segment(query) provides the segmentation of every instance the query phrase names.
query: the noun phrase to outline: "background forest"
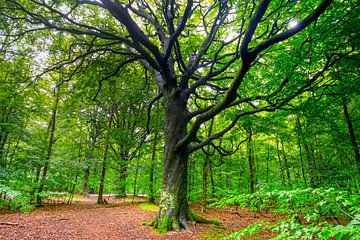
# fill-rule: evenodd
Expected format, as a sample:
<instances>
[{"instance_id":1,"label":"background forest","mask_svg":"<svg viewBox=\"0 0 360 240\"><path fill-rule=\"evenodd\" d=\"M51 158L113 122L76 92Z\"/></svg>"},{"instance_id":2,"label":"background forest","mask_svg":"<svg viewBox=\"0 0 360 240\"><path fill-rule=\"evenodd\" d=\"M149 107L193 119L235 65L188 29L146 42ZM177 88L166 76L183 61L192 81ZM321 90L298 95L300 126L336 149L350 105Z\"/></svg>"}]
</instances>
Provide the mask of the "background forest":
<instances>
[{"instance_id":1,"label":"background forest","mask_svg":"<svg viewBox=\"0 0 360 240\"><path fill-rule=\"evenodd\" d=\"M66 195L66 202L81 194L99 194L98 203L104 203L103 194L113 194L117 197L124 197L128 194L146 195L151 202L158 202L162 186L164 150L164 137L165 113L161 97L156 97L159 93L154 75L142 61L129 60L116 52L128 48L123 46L117 49L85 34L73 34L67 31L48 29L36 32L23 22L20 15L10 15L11 7L28 6L22 1L10 1L13 5L0 4L0 144L0 204L24 211L29 211L51 196ZM261 53L254 62L238 94L242 96L255 96L271 92L266 101L277 103L289 98L275 110L243 115L231 129L207 145L203 146L189 156L187 182L189 202L205 205L216 202L220 206L236 203L259 208L254 202L240 202L239 197L259 196L263 200L267 194L299 192L305 196L307 189L321 189L335 195L342 191L358 196L360 187L360 155L359 150L360 128L360 67L359 44L360 21L359 4L354 1L335 1L327 16L293 37ZM255 109L263 104L261 97L248 100L245 106L231 108L203 123L197 137L202 140L222 130L235 118L240 110ZM194 97L187 102L189 109L194 110L211 106L225 90L226 76L216 85L209 85L199 88ZM99 29L106 20L109 28L117 24L105 13L93 7L94 13L84 12L84 19ZM204 36L188 33L189 41L179 42L185 52L192 53L203 41ZM350 213L352 220L360 219L359 198L345 198L353 208ZM279 15L281 26L285 29L298 24L295 20ZM237 39L229 29L219 30L219 39ZM64 12L68 11L72 1L54 2L54 6ZM188 25L196 25L201 20L201 16L195 16ZM204 65L196 71L200 75L210 66ZM225 71L232 73L236 72L236 67L230 67ZM288 97L300 89L302 94ZM306 13L307 9L303 7L295 10ZM306 88L299 88L300 84L307 84ZM29 4L28 9L35 7Z\"/></svg>"}]
</instances>

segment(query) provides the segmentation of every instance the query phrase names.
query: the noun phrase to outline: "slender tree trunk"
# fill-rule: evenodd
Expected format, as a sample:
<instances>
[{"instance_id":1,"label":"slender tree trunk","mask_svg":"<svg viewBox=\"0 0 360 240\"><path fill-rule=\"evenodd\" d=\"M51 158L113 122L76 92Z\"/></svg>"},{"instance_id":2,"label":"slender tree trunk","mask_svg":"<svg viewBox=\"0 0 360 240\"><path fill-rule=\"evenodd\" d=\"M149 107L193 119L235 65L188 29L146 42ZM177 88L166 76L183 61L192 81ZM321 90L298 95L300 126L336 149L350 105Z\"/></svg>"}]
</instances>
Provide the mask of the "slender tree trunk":
<instances>
[{"instance_id":1,"label":"slender tree trunk","mask_svg":"<svg viewBox=\"0 0 360 240\"><path fill-rule=\"evenodd\" d=\"M88 181L90 174L90 166L86 166L84 170L83 184L82 189L83 195L86 195L88 192Z\"/></svg>"},{"instance_id":2,"label":"slender tree trunk","mask_svg":"<svg viewBox=\"0 0 360 240\"><path fill-rule=\"evenodd\" d=\"M90 160L91 162L94 156L94 150L96 146L97 139L97 135L96 124L95 120L94 120L90 122L90 132L88 142L89 140L89 147L88 151L86 155L86 160L85 164L86 164L84 171L83 184L82 191L83 189L83 193L85 196L88 192L89 191L88 186L88 182L91 171L90 164ZM92 114L95 114L95 110L94 113Z\"/></svg>"},{"instance_id":3,"label":"slender tree trunk","mask_svg":"<svg viewBox=\"0 0 360 240\"><path fill-rule=\"evenodd\" d=\"M317 180L319 180L317 164L315 156L315 152L314 149L313 144L310 143L309 146L312 161L311 164L313 169L313 173L315 181L315 185L317 186L319 185L319 181Z\"/></svg>"},{"instance_id":4,"label":"slender tree trunk","mask_svg":"<svg viewBox=\"0 0 360 240\"><path fill-rule=\"evenodd\" d=\"M100 181L98 197L97 204L105 204L106 202L103 197L104 189L105 178L106 172L106 168L109 151L109 145L110 145L109 141L112 124L114 116L115 109L115 105L113 103L109 118L108 125L108 133L107 131L105 142L106 140L105 146L103 159L102 164L101 177Z\"/></svg>"},{"instance_id":5,"label":"slender tree trunk","mask_svg":"<svg viewBox=\"0 0 360 240\"><path fill-rule=\"evenodd\" d=\"M291 183L291 177L290 172L289 165L286 154L284 145L282 141L281 140L281 144L283 156L285 167L286 174L287 178L288 182L287 180L289 186L293 185Z\"/></svg>"},{"instance_id":6,"label":"slender tree trunk","mask_svg":"<svg viewBox=\"0 0 360 240\"><path fill-rule=\"evenodd\" d=\"M4 127L0 125L0 165L1 163L4 167L5 169L5 160L4 158L4 163L1 161L4 156L4 148L8 138L9 134L9 130ZM6 123L9 121L9 117L12 111L12 106L8 106L10 107L5 107L1 109L2 114L0 114L1 118L0 121L0 123Z\"/></svg>"},{"instance_id":7,"label":"slender tree trunk","mask_svg":"<svg viewBox=\"0 0 360 240\"><path fill-rule=\"evenodd\" d=\"M149 202L153 203L155 202L154 189L154 175L156 160L156 150L158 138L158 133L155 129L154 138L152 149L152 152L150 168L149 179L149 197L148 195Z\"/></svg>"},{"instance_id":8,"label":"slender tree trunk","mask_svg":"<svg viewBox=\"0 0 360 240\"><path fill-rule=\"evenodd\" d=\"M9 135L9 132L7 131L3 131L5 132L0 132L0 162L3 167L6 168L6 160L4 156L4 150L5 144Z\"/></svg>"},{"instance_id":9,"label":"slender tree trunk","mask_svg":"<svg viewBox=\"0 0 360 240\"><path fill-rule=\"evenodd\" d=\"M192 192L193 184L193 163L190 158L188 161L188 173L187 175L188 179L187 183L188 189L187 191L190 193Z\"/></svg>"},{"instance_id":10,"label":"slender tree trunk","mask_svg":"<svg viewBox=\"0 0 360 240\"><path fill-rule=\"evenodd\" d=\"M301 147L302 142L301 140L302 132L300 120L299 116L296 117L297 133L297 140L299 151L301 167L302 176L304 181L305 186L307 186L307 181L305 173L304 163L303 159L302 146Z\"/></svg>"},{"instance_id":11,"label":"slender tree trunk","mask_svg":"<svg viewBox=\"0 0 360 240\"><path fill-rule=\"evenodd\" d=\"M12 162L14 159L16 153L18 149L18 147L20 143L20 139L18 136L17 138L12 141L14 141L16 142L11 151L12 142L8 141L8 145L6 153L4 154L5 168L8 166L11 166Z\"/></svg>"},{"instance_id":12,"label":"slender tree trunk","mask_svg":"<svg viewBox=\"0 0 360 240\"><path fill-rule=\"evenodd\" d=\"M36 166L35 181L35 183L33 184L37 185L39 181L42 167L40 166ZM38 186L37 186L33 193L35 192Z\"/></svg>"},{"instance_id":13,"label":"slender tree trunk","mask_svg":"<svg viewBox=\"0 0 360 240\"><path fill-rule=\"evenodd\" d=\"M137 183L139 168L139 159L136 164L135 174L134 178L133 191L133 199L137 194Z\"/></svg>"},{"instance_id":14,"label":"slender tree trunk","mask_svg":"<svg viewBox=\"0 0 360 240\"><path fill-rule=\"evenodd\" d=\"M304 144L304 148L306 153L308 165L309 172L310 178L310 186L311 188L315 188L316 186L315 173L314 160L312 155L311 150L308 144Z\"/></svg>"},{"instance_id":15,"label":"slender tree trunk","mask_svg":"<svg viewBox=\"0 0 360 240\"><path fill-rule=\"evenodd\" d=\"M77 182L78 178L78 174L76 174L72 187L70 193L67 203L68 204L72 203L72 202L74 195Z\"/></svg>"},{"instance_id":16,"label":"slender tree trunk","mask_svg":"<svg viewBox=\"0 0 360 240\"><path fill-rule=\"evenodd\" d=\"M164 168L161 194L159 208L159 213L154 223L155 227L161 232L167 231L173 229L187 228L187 222L190 218L190 212L187 200L187 174L188 168L189 150L187 145L181 148L177 147L177 142L186 135L187 127L187 122L186 115L187 111L186 106L186 100L181 98L177 89L165 89L164 94L165 122L165 141L164 164Z\"/></svg>"},{"instance_id":17,"label":"slender tree trunk","mask_svg":"<svg viewBox=\"0 0 360 240\"><path fill-rule=\"evenodd\" d=\"M3 167L6 168L11 165L11 161L8 161L8 157L10 152L11 142L11 137L7 137L7 139L5 139L5 143L4 141L2 148L0 145L0 162L1 164L1 159L3 159ZM5 149L5 145L7 145L6 148L6 150L3 149ZM9 136L8 133L7 136Z\"/></svg>"},{"instance_id":18,"label":"slender tree trunk","mask_svg":"<svg viewBox=\"0 0 360 240\"><path fill-rule=\"evenodd\" d=\"M207 192L208 186L207 182L208 178L208 167L210 159L210 156L208 155L206 155L204 159L204 161L202 167L202 187L201 200L200 200L202 205L205 206L207 202Z\"/></svg>"},{"instance_id":19,"label":"slender tree trunk","mask_svg":"<svg viewBox=\"0 0 360 240\"><path fill-rule=\"evenodd\" d=\"M201 202L203 206L205 206L207 202L207 190L208 184L207 186L208 174L208 169L210 158L211 157L207 154L206 153L202 167L202 187ZM213 118L210 123L208 134L208 138L210 135L211 137L214 120ZM211 151L210 150L210 146L207 147L207 152Z\"/></svg>"},{"instance_id":20,"label":"slender tree trunk","mask_svg":"<svg viewBox=\"0 0 360 240\"><path fill-rule=\"evenodd\" d=\"M280 154L279 143L279 137L277 134L276 139L277 154L279 165L280 171L282 182L283 185L286 186L285 181L285 177L284 175L282 163Z\"/></svg>"},{"instance_id":21,"label":"slender tree trunk","mask_svg":"<svg viewBox=\"0 0 360 240\"><path fill-rule=\"evenodd\" d=\"M348 127L349 135L351 143L353 150L359 174L360 172L360 157L359 146L358 146L353 126L349 113L348 108L346 103L344 101L343 106L343 110L346 122Z\"/></svg>"},{"instance_id":22,"label":"slender tree trunk","mask_svg":"<svg viewBox=\"0 0 360 240\"><path fill-rule=\"evenodd\" d=\"M270 141L268 141L267 155L266 162L266 183L269 183L269 169L270 153Z\"/></svg>"},{"instance_id":23,"label":"slender tree trunk","mask_svg":"<svg viewBox=\"0 0 360 240\"><path fill-rule=\"evenodd\" d=\"M249 172L249 188L250 194L253 194L255 191L255 165L253 149L252 142L252 138L253 134L251 128L248 132L249 136L247 143L248 156Z\"/></svg>"},{"instance_id":24,"label":"slender tree trunk","mask_svg":"<svg viewBox=\"0 0 360 240\"><path fill-rule=\"evenodd\" d=\"M321 150L321 145L319 135L317 135L315 139L316 141L316 151L312 151L317 155L318 162L317 160L318 164L318 167L320 164L320 166L324 163L323 158L323 156ZM322 174L317 174L317 184L320 185L321 185L323 177L322 178ZM320 173L318 172L320 171L316 170L317 173ZM314 166L316 166L315 163L314 161ZM314 157L313 159L315 159Z\"/></svg>"},{"instance_id":25,"label":"slender tree trunk","mask_svg":"<svg viewBox=\"0 0 360 240\"><path fill-rule=\"evenodd\" d=\"M215 189L214 174L213 165L211 161L209 161L209 167L210 175L211 191L211 196L214 197L215 193Z\"/></svg>"},{"instance_id":26,"label":"slender tree trunk","mask_svg":"<svg viewBox=\"0 0 360 240\"><path fill-rule=\"evenodd\" d=\"M220 164L217 169L218 170L217 172L218 182L217 180L218 184L218 189L219 193L218 193L219 195L218 196L222 197L223 195L223 182L222 169L222 165Z\"/></svg>"},{"instance_id":27,"label":"slender tree trunk","mask_svg":"<svg viewBox=\"0 0 360 240\"><path fill-rule=\"evenodd\" d=\"M104 151L104 154L102 163L101 176L100 180L99 191L98 195L97 204L104 204L107 202L105 202L103 197L104 189L105 180L106 172L107 159L108 157L109 145L110 144L106 143Z\"/></svg>"},{"instance_id":28,"label":"slender tree trunk","mask_svg":"<svg viewBox=\"0 0 360 240\"><path fill-rule=\"evenodd\" d=\"M56 124L56 117L58 108L58 104L60 99L60 89L61 88L57 87L56 92L56 96L54 106L52 110L52 115L50 121L49 120L48 135L49 135L47 153L45 159L45 161L42 174L37 193L37 197L36 202L38 206L42 206L42 199L41 194L44 188L50 161L53 146L55 142L54 140L55 140L54 136Z\"/></svg>"}]
</instances>

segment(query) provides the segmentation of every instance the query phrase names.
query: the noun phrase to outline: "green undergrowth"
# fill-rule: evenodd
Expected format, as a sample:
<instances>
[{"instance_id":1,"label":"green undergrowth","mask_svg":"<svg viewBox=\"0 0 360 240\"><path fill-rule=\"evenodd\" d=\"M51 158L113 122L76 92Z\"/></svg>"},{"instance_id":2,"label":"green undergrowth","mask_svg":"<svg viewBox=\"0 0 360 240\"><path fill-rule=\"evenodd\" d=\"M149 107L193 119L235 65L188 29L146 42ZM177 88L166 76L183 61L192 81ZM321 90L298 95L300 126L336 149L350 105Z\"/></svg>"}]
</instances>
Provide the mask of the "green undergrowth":
<instances>
[{"instance_id":1,"label":"green undergrowth","mask_svg":"<svg viewBox=\"0 0 360 240\"><path fill-rule=\"evenodd\" d=\"M159 211L159 207L157 205L149 203L142 203L138 205L141 210L145 211L149 211L154 212Z\"/></svg>"},{"instance_id":2,"label":"green undergrowth","mask_svg":"<svg viewBox=\"0 0 360 240\"><path fill-rule=\"evenodd\" d=\"M36 208L35 200L37 194L31 193L32 189L26 189L26 191L22 190L15 190L5 185L0 184L0 196L1 194L0 203L0 207L7 208L13 211L19 211L25 213L29 212ZM45 203L56 204L62 204L67 202L69 196L68 193L61 192L47 191L42 191L39 195Z\"/></svg>"},{"instance_id":3,"label":"green undergrowth","mask_svg":"<svg viewBox=\"0 0 360 240\"><path fill-rule=\"evenodd\" d=\"M31 194L26 193L26 192L14 190L4 185L0 185L0 193L3 198L1 199L0 200L0 207L5 207L13 211L18 210L25 213L32 211L32 210L36 207L30 203L35 199L35 196Z\"/></svg>"},{"instance_id":4,"label":"green undergrowth","mask_svg":"<svg viewBox=\"0 0 360 240\"><path fill-rule=\"evenodd\" d=\"M359 191L347 191L335 188L322 188L312 189L308 188L288 191L275 190L271 192L259 192L252 194L245 194L227 197L211 205L218 207L225 207L235 205L249 209L255 212L266 211L270 211L278 215L285 216L274 224L266 222L255 223L250 225L246 228L231 234L226 238L231 239L249 239L249 236L268 229L277 235L274 239L334 239L338 240L343 239L360 239L360 196Z\"/></svg>"},{"instance_id":5,"label":"green undergrowth","mask_svg":"<svg viewBox=\"0 0 360 240\"><path fill-rule=\"evenodd\" d=\"M200 233L199 236L200 239L208 240L221 239L222 239L224 235L228 235L229 231L229 230L225 229L227 228L216 226L217 225L213 226L208 231Z\"/></svg>"}]
</instances>

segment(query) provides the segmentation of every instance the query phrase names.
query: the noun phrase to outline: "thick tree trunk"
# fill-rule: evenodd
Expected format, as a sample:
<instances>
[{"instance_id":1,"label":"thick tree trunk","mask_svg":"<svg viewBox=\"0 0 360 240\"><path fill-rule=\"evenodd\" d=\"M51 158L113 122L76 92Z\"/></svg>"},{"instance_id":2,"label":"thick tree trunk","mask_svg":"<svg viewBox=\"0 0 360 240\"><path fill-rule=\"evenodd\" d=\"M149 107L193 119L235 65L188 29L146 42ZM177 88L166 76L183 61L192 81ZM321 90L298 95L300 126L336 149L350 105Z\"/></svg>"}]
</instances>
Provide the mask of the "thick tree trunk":
<instances>
[{"instance_id":1,"label":"thick tree trunk","mask_svg":"<svg viewBox=\"0 0 360 240\"><path fill-rule=\"evenodd\" d=\"M343 106L343 110L346 122L348 127L349 135L352 146L354 153L355 158L358 170L359 174L360 172L360 156L359 147L357 143L356 137L354 131L353 126L349 113L348 108L346 103L344 101Z\"/></svg>"},{"instance_id":2,"label":"thick tree trunk","mask_svg":"<svg viewBox=\"0 0 360 240\"><path fill-rule=\"evenodd\" d=\"M187 228L187 222L190 218L190 212L187 200L187 176L189 151L187 146L178 149L177 145L178 141L185 136L187 123L186 118L186 101L181 98L178 91L174 89L164 94L164 104L166 117L165 120L165 143L164 166L162 185L162 189L159 207L159 213L154 222L154 226L158 229L159 232L165 232L174 229Z\"/></svg>"}]
</instances>

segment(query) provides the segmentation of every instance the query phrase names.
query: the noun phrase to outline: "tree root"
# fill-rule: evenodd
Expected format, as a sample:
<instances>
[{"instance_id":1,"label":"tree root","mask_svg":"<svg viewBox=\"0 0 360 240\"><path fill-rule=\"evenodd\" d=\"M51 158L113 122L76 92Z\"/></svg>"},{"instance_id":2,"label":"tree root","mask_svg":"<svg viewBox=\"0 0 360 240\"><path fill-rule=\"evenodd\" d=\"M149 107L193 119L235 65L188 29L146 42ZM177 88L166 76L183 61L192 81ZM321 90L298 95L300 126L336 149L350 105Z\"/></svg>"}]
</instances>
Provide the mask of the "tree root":
<instances>
[{"instance_id":1,"label":"tree root","mask_svg":"<svg viewBox=\"0 0 360 240\"><path fill-rule=\"evenodd\" d=\"M221 226L221 223L219 221L212 219L207 219L198 214L193 211L190 210L190 220L196 223L213 224L217 226Z\"/></svg>"},{"instance_id":2,"label":"tree root","mask_svg":"<svg viewBox=\"0 0 360 240\"><path fill-rule=\"evenodd\" d=\"M176 217L172 217L166 216L164 217L160 220L158 215L154 221L144 222L142 222L142 225L154 227L158 233L165 233L172 230L179 231L181 227L182 228L188 229L188 227L187 223L185 219L177 219ZM196 223L213 224L217 226L221 226L221 224L219 221L212 219L207 219L194 212L190 210L190 213L189 220L193 222L194 226Z\"/></svg>"}]
</instances>

